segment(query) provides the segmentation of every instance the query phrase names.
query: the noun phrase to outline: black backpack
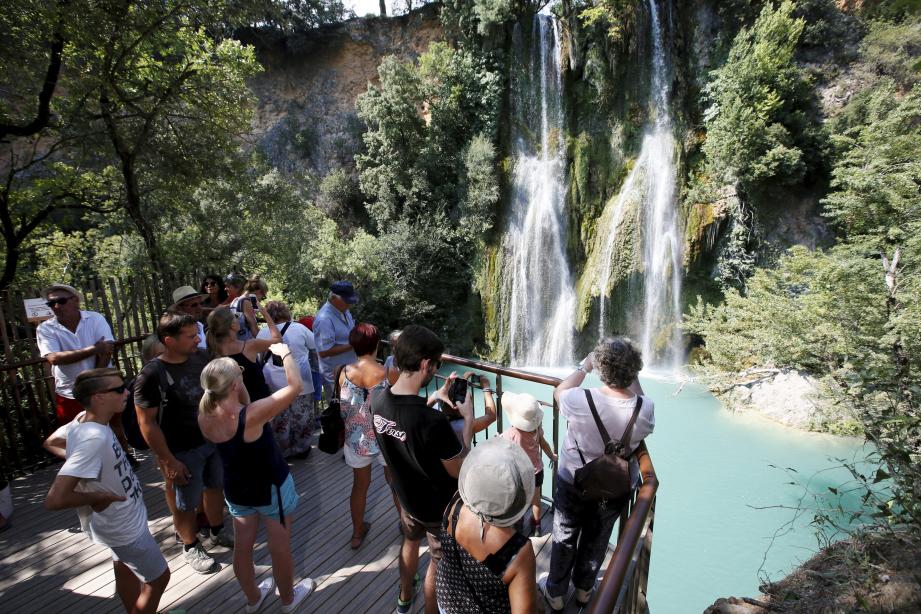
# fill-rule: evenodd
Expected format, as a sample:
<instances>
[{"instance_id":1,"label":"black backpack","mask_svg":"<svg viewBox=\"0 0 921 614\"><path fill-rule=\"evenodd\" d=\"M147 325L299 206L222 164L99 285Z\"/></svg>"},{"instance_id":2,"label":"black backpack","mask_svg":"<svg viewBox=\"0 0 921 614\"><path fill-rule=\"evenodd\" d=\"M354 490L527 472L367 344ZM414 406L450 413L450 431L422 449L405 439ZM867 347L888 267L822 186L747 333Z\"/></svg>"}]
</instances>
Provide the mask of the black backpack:
<instances>
[{"instance_id":1,"label":"black backpack","mask_svg":"<svg viewBox=\"0 0 921 614\"><path fill-rule=\"evenodd\" d=\"M126 385L131 392L126 399L124 411L122 413L122 423L126 439L132 448L136 450L148 450L149 446L142 433L139 424L133 394L136 378ZM172 384L172 379L167 371L163 362L155 357L159 379L161 399L157 412L157 421L158 427L162 420L163 411L167 398L167 393Z\"/></svg>"},{"instance_id":2,"label":"black backpack","mask_svg":"<svg viewBox=\"0 0 921 614\"><path fill-rule=\"evenodd\" d=\"M586 399L604 443L604 453L587 464L577 441L576 444L583 466L574 472L575 485L585 499L598 502L607 507L618 508L622 506L631 492L631 485L629 463L625 455L629 445L635 423L642 405L642 399L639 395L631 418L620 441L612 442L600 418L589 390L585 390Z\"/></svg>"}]
</instances>

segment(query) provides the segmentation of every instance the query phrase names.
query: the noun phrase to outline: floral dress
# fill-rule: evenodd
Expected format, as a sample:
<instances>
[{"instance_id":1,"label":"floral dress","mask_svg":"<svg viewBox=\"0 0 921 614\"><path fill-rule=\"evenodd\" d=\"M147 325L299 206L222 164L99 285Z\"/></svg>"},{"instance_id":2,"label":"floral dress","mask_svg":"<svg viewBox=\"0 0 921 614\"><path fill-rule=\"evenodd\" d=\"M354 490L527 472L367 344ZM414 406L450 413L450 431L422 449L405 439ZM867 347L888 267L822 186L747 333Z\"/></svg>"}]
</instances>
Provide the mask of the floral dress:
<instances>
[{"instance_id":1,"label":"floral dress","mask_svg":"<svg viewBox=\"0 0 921 614\"><path fill-rule=\"evenodd\" d=\"M356 454L360 456L373 456L379 454L379 449L376 439L370 408L370 398L372 390L388 388L389 384L386 378L370 389L366 389L353 384L346 375L340 394L340 409L345 425L345 444Z\"/></svg>"}]
</instances>

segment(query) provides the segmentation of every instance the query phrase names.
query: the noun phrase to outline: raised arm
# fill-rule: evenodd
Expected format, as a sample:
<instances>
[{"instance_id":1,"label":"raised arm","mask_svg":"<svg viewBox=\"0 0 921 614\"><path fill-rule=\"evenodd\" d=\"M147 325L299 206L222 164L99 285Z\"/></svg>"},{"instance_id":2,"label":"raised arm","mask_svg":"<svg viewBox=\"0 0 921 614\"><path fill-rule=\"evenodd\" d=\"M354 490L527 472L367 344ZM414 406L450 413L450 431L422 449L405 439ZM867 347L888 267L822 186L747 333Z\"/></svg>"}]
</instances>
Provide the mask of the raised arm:
<instances>
[{"instance_id":1,"label":"raised arm","mask_svg":"<svg viewBox=\"0 0 921 614\"><path fill-rule=\"evenodd\" d=\"M266 322L269 333L269 338L265 339L259 338L249 339L245 341L244 354L253 361L258 354L267 351L274 344L282 342L282 337L278 329L276 324L267 311L260 304L260 312L263 316Z\"/></svg>"},{"instance_id":2,"label":"raised arm","mask_svg":"<svg viewBox=\"0 0 921 614\"><path fill-rule=\"evenodd\" d=\"M560 400L560 396L562 392L568 389L579 387L585 379L585 375L593 370L592 354L588 354L583 360L577 369L560 383L554 390L554 400L559 404Z\"/></svg>"},{"instance_id":3,"label":"raised arm","mask_svg":"<svg viewBox=\"0 0 921 614\"><path fill-rule=\"evenodd\" d=\"M265 398L252 403L247 407L246 424L246 435L248 439L257 436L263 425L288 407L303 390L303 385L298 364L287 345L278 343L273 345L269 348L272 353L282 358L287 381L287 385Z\"/></svg>"},{"instance_id":4,"label":"raised arm","mask_svg":"<svg viewBox=\"0 0 921 614\"><path fill-rule=\"evenodd\" d=\"M484 407L484 415L473 419L473 434L478 433L485 430L497 420L497 412L493 393L485 391L491 386L489 380L485 375L479 375L479 382L480 386L483 391ZM468 372L462 376L466 379L475 374Z\"/></svg>"}]
</instances>

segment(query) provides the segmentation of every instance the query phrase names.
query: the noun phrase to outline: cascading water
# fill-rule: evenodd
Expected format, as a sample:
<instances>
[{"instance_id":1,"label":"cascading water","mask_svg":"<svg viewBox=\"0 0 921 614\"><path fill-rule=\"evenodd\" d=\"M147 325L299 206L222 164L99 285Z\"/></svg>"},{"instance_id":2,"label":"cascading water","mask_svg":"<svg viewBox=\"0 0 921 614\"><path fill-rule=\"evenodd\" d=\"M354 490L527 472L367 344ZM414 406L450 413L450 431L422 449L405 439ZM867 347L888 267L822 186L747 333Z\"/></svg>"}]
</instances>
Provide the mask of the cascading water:
<instances>
[{"instance_id":1,"label":"cascading water","mask_svg":"<svg viewBox=\"0 0 921 614\"><path fill-rule=\"evenodd\" d=\"M662 28L656 0L648 0L652 39L652 74L649 110L653 119L647 127L636 163L624 183L610 221L604 249L602 253L600 278L601 298L599 332L605 332L607 294L610 280L616 234L627 202L635 195L642 196L642 244L643 302L630 328L638 335L646 363L656 367L674 369L681 365L682 355L680 334L681 246L676 207L676 171L674 157L675 142L668 105L670 68L665 51Z\"/></svg>"},{"instance_id":2,"label":"cascading water","mask_svg":"<svg viewBox=\"0 0 921 614\"><path fill-rule=\"evenodd\" d=\"M508 336L511 362L518 365L560 365L572 362L574 297L572 278L565 254L563 220L566 189L565 154L563 136L562 82L559 55L560 51L558 23L549 15L534 15L530 45L526 48L520 25L516 25L513 37L513 71L511 75L514 161L510 223L503 240L503 293L508 299Z\"/></svg>"}]
</instances>

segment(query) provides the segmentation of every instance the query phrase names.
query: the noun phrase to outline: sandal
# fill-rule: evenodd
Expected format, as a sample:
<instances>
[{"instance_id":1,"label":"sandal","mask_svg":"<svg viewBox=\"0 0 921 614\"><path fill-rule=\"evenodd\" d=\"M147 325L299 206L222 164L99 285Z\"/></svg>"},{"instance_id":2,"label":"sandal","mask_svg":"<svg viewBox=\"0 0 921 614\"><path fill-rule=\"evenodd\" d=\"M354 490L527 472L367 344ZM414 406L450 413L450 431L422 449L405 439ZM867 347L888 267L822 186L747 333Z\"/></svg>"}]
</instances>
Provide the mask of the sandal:
<instances>
[{"instance_id":1,"label":"sandal","mask_svg":"<svg viewBox=\"0 0 921 614\"><path fill-rule=\"evenodd\" d=\"M361 532L359 536L352 536L350 546L352 550L356 550L360 548L368 533L370 529L371 523L366 521L367 522L363 522Z\"/></svg>"}]
</instances>

